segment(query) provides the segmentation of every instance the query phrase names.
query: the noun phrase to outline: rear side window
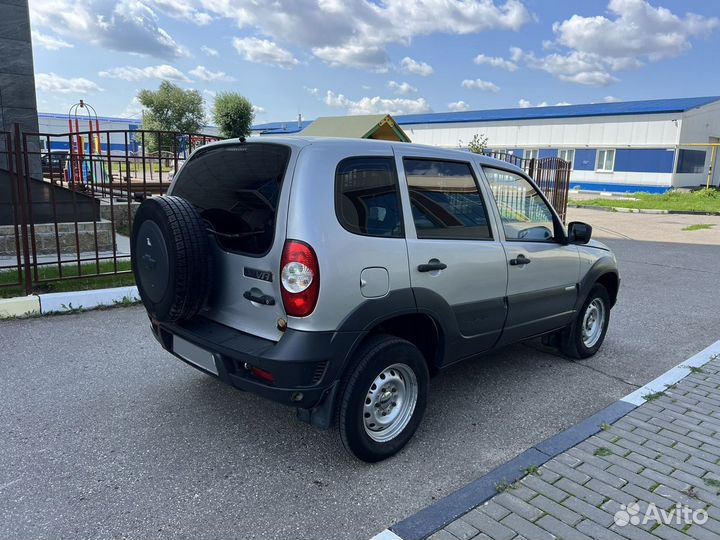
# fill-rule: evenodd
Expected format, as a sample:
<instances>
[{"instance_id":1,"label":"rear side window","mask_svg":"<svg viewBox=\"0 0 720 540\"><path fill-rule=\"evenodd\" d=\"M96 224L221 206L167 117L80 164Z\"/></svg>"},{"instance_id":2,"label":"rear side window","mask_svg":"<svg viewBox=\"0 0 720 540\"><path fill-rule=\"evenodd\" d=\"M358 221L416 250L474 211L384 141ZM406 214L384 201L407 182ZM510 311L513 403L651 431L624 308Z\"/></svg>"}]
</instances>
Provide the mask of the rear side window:
<instances>
[{"instance_id":1,"label":"rear side window","mask_svg":"<svg viewBox=\"0 0 720 540\"><path fill-rule=\"evenodd\" d=\"M350 232L361 235L403 238L402 216L395 165L393 157L352 157L339 162L336 172L336 195L335 202L337 218L342 226Z\"/></svg>"},{"instance_id":2,"label":"rear side window","mask_svg":"<svg viewBox=\"0 0 720 540\"><path fill-rule=\"evenodd\" d=\"M172 193L187 200L196 207L202 217L214 231L216 239L224 249L259 256L268 252L273 242L277 209L282 183L290 156L290 148L282 145L262 143L217 146L198 153L185 164L177 178Z\"/></svg>"},{"instance_id":3,"label":"rear side window","mask_svg":"<svg viewBox=\"0 0 720 540\"><path fill-rule=\"evenodd\" d=\"M486 208L469 164L463 162L417 159L405 159L404 163L417 237L421 239L464 239L487 240L493 238L488 222Z\"/></svg>"}]
</instances>

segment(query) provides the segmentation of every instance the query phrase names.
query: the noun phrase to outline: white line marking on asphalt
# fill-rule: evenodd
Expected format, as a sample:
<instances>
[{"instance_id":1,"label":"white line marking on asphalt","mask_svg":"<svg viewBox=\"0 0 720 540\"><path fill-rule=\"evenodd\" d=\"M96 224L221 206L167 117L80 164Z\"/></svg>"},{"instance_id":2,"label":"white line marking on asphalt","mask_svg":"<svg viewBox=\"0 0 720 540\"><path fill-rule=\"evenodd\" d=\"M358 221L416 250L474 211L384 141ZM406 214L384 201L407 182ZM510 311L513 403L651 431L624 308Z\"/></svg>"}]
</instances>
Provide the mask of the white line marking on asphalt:
<instances>
[{"instance_id":1,"label":"white line marking on asphalt","mask_svg":"<svg viewBox=\"0 0 720 540\"><path fill-rule=\"evenodd\" d=\"M370 540L401 540L403 539L389 529L386 529L372 537Z\"/></svg>"},{"instance_id":2,"label":"white line marking on asphalt","mask_svg":"<svg viewBox=\"0 0 720 540\"><path fill-rule=\"evenodd\" d=\"M720 339L702 351L661 375L657 378L629 394L620 400L638 406L646 402L645 396L653 393L666 391L668 385L671 385L686 377L690 372L689 367L700 367L713 359L716 355L720 355Z\"/></svg>"}]
</instances>

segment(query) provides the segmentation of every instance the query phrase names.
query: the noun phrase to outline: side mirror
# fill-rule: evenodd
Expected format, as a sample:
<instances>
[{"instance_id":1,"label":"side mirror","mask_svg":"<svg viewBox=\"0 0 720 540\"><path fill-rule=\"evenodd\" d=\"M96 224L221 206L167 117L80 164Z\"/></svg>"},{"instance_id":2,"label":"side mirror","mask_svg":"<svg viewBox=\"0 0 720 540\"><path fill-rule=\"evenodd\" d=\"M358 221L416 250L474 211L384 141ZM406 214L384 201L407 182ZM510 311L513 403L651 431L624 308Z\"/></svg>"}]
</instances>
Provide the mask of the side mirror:
<instances>
[{"instance_id":1,"label":"side mirror","mask_svg":"<svg viewBox=\"0 0 720 540\"><path fill-rule=\"evenodd\" d=\"M592 226L583 222L570 222L568 229L568 242L574 244L587 244L591 238L592 230Z\"/></svg>"}]
</instances>

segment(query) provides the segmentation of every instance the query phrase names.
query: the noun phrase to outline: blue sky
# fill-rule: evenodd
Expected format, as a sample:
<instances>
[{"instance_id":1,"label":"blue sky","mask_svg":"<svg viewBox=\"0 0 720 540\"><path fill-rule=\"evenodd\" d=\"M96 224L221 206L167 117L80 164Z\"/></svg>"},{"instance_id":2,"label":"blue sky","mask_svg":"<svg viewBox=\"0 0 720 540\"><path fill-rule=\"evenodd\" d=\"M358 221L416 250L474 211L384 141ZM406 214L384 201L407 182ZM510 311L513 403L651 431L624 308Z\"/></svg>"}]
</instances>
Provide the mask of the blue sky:
<instances>
[{"instance_id":1,"label":"blue sky","mask_svg":"<svg viewBox=\"0 0 720 540\"><path fill-rule=\"evenodd\" d=\"M322 116L387 112L393 114L514 107L720 94L716 55L720 47L720 6L713 0L585 0L578 2L539 0L87 0L30 0L38 105L41 111L62 113L81 98L93 105L101 116L138 116L140 109L134 97L140 88L156 88L163 79L202 91L209 110L217 91L237 91L248 97L257 108L256 123Z\"/></svg>"}]
</instances>

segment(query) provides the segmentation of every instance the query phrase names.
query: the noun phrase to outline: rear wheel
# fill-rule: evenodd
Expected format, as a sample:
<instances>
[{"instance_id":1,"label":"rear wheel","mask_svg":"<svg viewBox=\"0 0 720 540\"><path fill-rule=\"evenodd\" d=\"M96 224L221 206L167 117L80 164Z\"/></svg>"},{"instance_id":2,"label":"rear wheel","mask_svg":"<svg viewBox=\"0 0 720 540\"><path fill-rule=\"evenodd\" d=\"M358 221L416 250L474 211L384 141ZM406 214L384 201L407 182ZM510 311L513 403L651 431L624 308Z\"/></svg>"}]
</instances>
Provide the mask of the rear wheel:
<instances>
[{"instance_id":1,"label":"rear wheel","mask_svg":"<svg viewBox=\"0 0 720 540\"><path fill-rule=\"evenodd\" d=\"M395 454L410 440L421 421L426 407L429 376L425 359L417 348L408 341L392 336L381 335L370 338L355 355L354 367L346 381L339 405L339 428L342 441L348 451L363 461L376 462Z\"/></svg>"},{"instance_id":2,"label":"rear wheel","mask_svg":"<svg viewBox=\"0 0 720 540\"><path fill-rule=\"evenodd\" d=\"M598 351L604 340L608 328L611 304L607 289L602 284L595 284L591 290L581 308L577 313L574 321L563 337L561 350L570 357L581 359L591 357Z\"/></svg>"}]
</instances>

